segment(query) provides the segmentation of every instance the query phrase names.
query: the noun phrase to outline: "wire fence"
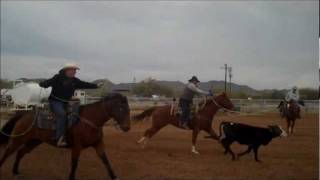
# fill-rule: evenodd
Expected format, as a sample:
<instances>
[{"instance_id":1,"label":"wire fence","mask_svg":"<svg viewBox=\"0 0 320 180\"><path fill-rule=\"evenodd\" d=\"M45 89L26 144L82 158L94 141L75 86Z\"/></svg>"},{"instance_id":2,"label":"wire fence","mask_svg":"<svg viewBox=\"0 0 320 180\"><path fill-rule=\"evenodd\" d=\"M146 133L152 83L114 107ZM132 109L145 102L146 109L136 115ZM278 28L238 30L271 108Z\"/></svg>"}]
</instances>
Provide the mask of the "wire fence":
<instances>
[{"instance_id":1,"label":"wire fence","mask_svg":"<svg viewBox=\"0 0 320 180\"><path fill-rule=\"evenodd\" d=\"M232 99L232 101L235 106L236 111L247 113L257 114L262 113L275 113L279 112L277 107L282 100L280 99L258 99L254 100L242 99ZM137 110L143 110L147 108L152 106L156 106L169 105L174 103L178 103L178 100L174 102L172 98L154 98L128 97L130 109L134 111ZM302 113L306 114L310 114L319 113L319 100L305 100L305 106L301 107ZM2 106L0 109L0 126L1 128L13 113L12 108ZM87 104L95 102L100 100L100 97L86 97L82 103ZM194 100L194 104L202 100L201 99L197 98Z\"/></svg>"},{"instance_id":2,"label":"wire fence","mask_svg":"<svg viewBox=\"0 0 320 180\"><path fill-rule=\"evenodd\" d=\"M283 99L257 99L253 100L245 99L233 99L230 101L232 101L237 111L241 112L252 113L274 113L279 112L277 108L280 103ZM174 99L170 98L156 98L134 97L129 97L129 104L131 109L134 110L139 110L144 109L148 107L154 106L158 106L172 104ZM305 106L301 106L301 109L303 113L318 113L319 111L319 100L305 100ZM90 103L96 101L100 99L99 97L90 97L86 98L85 103ZM197 98L194 100L194 104L198 102L202 99ZM177 103L178 99L175 103Z\"/></svg>"}]
</instances>

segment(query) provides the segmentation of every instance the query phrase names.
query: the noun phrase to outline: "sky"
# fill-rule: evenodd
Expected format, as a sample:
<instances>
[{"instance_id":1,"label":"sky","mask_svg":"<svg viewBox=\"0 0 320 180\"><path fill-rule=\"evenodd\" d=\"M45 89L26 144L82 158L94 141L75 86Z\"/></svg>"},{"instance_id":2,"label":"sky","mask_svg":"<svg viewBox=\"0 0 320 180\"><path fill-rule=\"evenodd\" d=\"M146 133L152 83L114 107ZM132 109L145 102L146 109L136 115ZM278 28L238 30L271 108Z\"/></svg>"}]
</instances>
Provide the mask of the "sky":
<instances>
[{"instance_id":1,"label":"sky","mask_svg":"<svg viewBox=\"0 0 320 180\"><path fill-rule=\"evenodd\" d=\"M77 76L83 80L90 81L97 79L106 78L116 83L137 81L150 77L160 80L177 80L185 82L194 74L202 81L217 80L224 80L224 70L220 68L226 63L233 68L233 82L248 85L256 89L289 88L293 86L318 88L319 82L318 76L319 59L318 54L319 10L318 1L203 1L199 2L189 1L168 2L164 1L145 1L123 2L101 1L68 1L64 2L50 1L39 2L33 1L21 1L15 2L1 1L1 78L14 79L23 77L30 78L51 78L66 62L74 62L81 66Z\"/></svg>"}]
</instances>

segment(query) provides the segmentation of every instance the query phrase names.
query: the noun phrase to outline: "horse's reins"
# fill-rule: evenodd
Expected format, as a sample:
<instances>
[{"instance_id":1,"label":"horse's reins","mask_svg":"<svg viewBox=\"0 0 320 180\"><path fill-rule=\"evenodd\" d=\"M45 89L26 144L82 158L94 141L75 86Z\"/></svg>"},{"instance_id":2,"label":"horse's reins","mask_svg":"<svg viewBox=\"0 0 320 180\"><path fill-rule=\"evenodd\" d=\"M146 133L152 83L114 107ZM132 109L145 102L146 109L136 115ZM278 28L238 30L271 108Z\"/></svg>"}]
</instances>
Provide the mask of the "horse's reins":
<instances>
[{"instance_id":1,"label":"horse's reins","mask_svg":"<svg viewBox=\"0 0 320 180\"><path fill-rule=\"evenodd\" d=\"M118 122L113 118L114 123L113 124L114 127L119 130L120 128L119 122ZM107 118L108 116L109 118L109 114L106 114L108 113L104 110L106 109L105 106L105 100L103 100L102 105L103 110L105 113ZM104 92L106 88L105 89L104 83L101 89L100 96L103 97L103 92Z\"/></svg>"},{"instance_id":2,"label":"horse's reins","mask_svg":"<svg viewBox=\"0 0 320 180\"><path fill-rule=\"evenodd\" d=\"M217 104L216 99L215 101L213 97L212 99L211 99L216 106L221 109L227 112L232 113L243 114L247 114L249 113L245 113L232 110L226 108L222 106L218 103Z\"/></svg>"},{"instance_id":3,"label":"horse's reins","mask_svg":"<svg viewBox=\"0 0 320 180\"><path fill-rule=\"evenodd\" d=\"M211 100L218 108L231 113L241 113L239 112L228 109L221 105L212 97L213 98L208 99Z\"/></svg>"}]
</instances>

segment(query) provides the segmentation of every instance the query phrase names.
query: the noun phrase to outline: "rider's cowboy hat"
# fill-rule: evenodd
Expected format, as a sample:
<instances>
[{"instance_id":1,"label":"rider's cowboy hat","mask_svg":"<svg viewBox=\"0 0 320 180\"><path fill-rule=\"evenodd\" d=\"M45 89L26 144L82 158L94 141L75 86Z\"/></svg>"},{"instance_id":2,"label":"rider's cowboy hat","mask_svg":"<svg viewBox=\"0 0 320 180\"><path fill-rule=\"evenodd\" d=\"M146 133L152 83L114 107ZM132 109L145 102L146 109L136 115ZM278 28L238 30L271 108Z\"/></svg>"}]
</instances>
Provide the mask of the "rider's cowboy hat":
<instances>
[{"instance_id":1,"label":"rider's cowboy hat","mask_svg":"<svg viewBox=\"0 0 320 180\"><path fill-rule=\"evenodd\" d=\"M188 81L191 82L193 81L200 82L196 76L192 76L192 78Z\"/></svg>"},{"instance_id":2,"label":"rider's cowboy hat","mask_svg":"<svg viewBox=\"0 0 320 180\"><path fill-rule=\"evenodd\" d=\"M80 70L79 66L77 64L73 63L66 63L62 69L64 70L69 69L73 69Z\"/></svg>"}]
</instances>

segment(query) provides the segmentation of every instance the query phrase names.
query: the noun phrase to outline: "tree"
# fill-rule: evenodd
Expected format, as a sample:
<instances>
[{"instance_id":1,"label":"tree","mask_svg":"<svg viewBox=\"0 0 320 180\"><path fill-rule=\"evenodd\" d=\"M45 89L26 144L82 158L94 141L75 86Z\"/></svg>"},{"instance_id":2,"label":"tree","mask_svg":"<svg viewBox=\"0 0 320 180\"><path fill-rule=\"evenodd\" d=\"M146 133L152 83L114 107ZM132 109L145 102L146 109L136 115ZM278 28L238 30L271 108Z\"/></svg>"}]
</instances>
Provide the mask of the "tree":
<instances>
[{"instance_id":1,"label":"tree","mask_svg":"<svg viewBox=\"0 0 320 180\"><path fill-rule=\"evenodd\" d=\"M137 84L132 88L133 93L141 96L150 97L153 95L159 95L163 96L172 97L173 95L174 94L172 89L166 86L162 86L158 84L155 80L151 80L147 81L144 81Z\"/></svg>"},{"instance_id":2,"label":"tree","mask_svg":"<svg viewBox=\"0 0 320 180\"><path fill-rule=\"evenodd\" d=\"M12 83L9 81L5 79L0 79L0 89L8 89L12 88Z\"/></svg>"},{"instance_id":3,"label":"tree","mask_svg":"<svg viewBox=\"0 0 320 180\"><path fill-rule=\"evenodd\" d=\"M278 90L273 90L270 95L269 99L283 99L285 95L282 91Z\"/></svg>"},{"instance_id":4,"label":"tree","mask_svg":"<svg viewBox=\"0 0 320 180\"><path fill-rule=\"evenodd\" d=\"M309 88L303 88L299 90L300 92L301 99L310 100L314 100L318 99L318 94L319 94L318 90Z\"/></svg>"}]
</instances>

